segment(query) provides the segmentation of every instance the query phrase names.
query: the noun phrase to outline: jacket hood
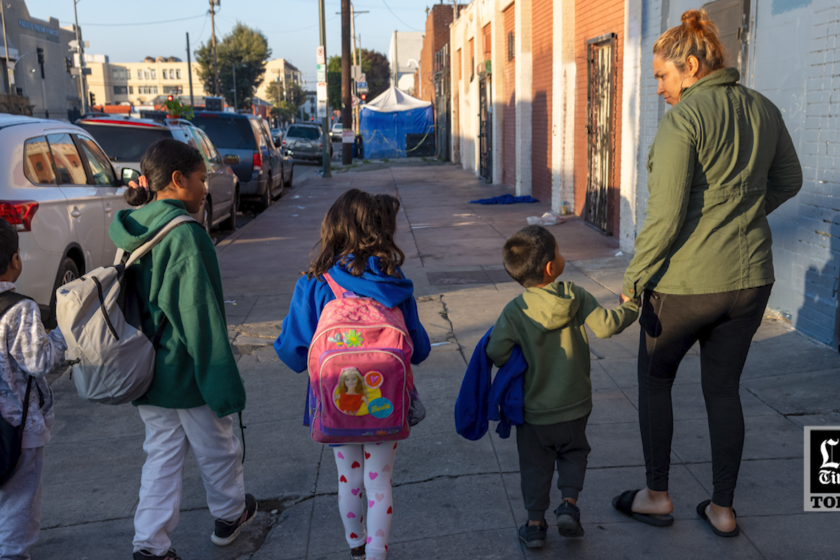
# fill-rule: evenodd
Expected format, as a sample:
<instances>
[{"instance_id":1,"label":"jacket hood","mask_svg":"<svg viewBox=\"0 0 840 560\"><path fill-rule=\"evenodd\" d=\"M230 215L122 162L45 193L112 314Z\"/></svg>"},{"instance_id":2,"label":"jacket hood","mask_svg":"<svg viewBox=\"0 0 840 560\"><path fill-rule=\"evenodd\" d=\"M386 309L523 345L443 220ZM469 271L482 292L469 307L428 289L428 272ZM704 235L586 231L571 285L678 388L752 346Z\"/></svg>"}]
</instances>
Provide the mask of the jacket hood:
<instances>
[{"instance_id":1,"label":"jacket hood","mask_svg":"<svg viewBox=\"0 0 840 560\"><path fill-rule=\"evenodd\" d=\"M516 299L517 304L527 318L534 322L544 331L553 330L566 327L578 312L582 301L575 296L571 283L565 282L555 282L542 288L528 288L526 292Z\"/></svg>"},{"instance_id":2,"label":"jacket hood","mask_svg":"<svg viewBox=\"0 0 840 560\"><path fill-rule=\"evenodd\" d=\"M734 68L724 68L715 71L709 74L691 86L685 89L681 96L681 101L694 92L710 87L726 85L733 85L740 81L740 74L738 70Z\"/></svg>"},{"instance_id":3,"label":"jacket hood","mask_svg":"<svg viewBox=\"0 0 840 560\"><path fill-rule=\"evenodd\" d=\"M122 210L118 212L109 229L109 235L117 247L129 253L134 251L154 236L164 226L171 220L180 215L188 215L185 205L179 200L166 199L152 202L140 208L133 210Z\"/></svg>"},{"instance_id":4,"label":"jacket hood","mask_svg":"<svg viewBox=\"0 0 840 560\"><path fill-rule=\"evenodd\" d=\"M341 287L358 295L371 298L390 308L397 306L413 296L413 282L405 277L395 278L386 274L381 270L379 257L370 257L366 264L365 271L359 278L346 271L346 267L340 264L336 264L330 269L329 274Z\"/></svg>"}]
</instances>

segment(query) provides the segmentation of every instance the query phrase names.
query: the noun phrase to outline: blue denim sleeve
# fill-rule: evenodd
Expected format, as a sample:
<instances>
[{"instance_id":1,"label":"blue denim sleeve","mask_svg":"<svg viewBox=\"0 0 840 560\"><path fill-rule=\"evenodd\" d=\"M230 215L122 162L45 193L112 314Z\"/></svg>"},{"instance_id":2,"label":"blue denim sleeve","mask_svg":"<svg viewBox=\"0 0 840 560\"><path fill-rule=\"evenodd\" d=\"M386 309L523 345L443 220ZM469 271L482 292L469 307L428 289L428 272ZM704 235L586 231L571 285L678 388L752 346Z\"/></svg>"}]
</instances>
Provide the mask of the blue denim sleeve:
<instances>
[{"instance_id":1,"label":"blue denim sleeve","mask_svg":"<svg viewBox=\"0 0 840 560\"><path fill-rule=\"evenodd\" d=\"M405 322L414 348L410 364L417 365L423 362L429 355L431 348L429 337L420 321L415 298L411 297L404 302L399 307L403 313Z\"/></svg>"}]
</instances>

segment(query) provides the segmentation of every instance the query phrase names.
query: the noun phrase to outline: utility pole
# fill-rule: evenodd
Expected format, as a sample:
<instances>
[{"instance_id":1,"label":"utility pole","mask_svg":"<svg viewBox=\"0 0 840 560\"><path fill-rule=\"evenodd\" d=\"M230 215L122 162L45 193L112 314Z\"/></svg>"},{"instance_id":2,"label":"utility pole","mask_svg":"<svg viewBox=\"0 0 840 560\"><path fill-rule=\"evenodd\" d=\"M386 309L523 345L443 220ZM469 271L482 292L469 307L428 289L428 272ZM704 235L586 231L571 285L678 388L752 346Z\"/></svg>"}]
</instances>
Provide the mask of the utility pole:
<instances>
[{"instance_id":1,"label":"utility pole","mask_svg":"<svg viewBox=\"0 0 840 560\"><path fill-rule=\"evenodd\" d=\"M356 46L355 21L355 14L364 14L371 13L368 11L360 11L356 12L352 0L350 4L351 20L352 52L352 64L355 66L361 67L360 56ZM354 126L354 130L357 130L358 120L358 114L359 108L358 106L352 110ZM352 92L355 96L357 93L357 76L351 76L352 82L351 81ZM341 12L337 12L336 15L341 15Z\"/></svg>"},{"instance_id":2,"label":"utility pole","mask_svg":"<svg viewBox=\"0 0 840 560\"><path fill-rule=\"evenodd\" d=\"M330 145L331 142L329 134L329 107L327 102L327 110L322 122L323 148L322 158L323 162L323 178L331 178ZM327 63L326 38L325 13L324 0L319 0L320 37L320 45L324 54L324 63ZM325 76L328 86L328 72ZM318 105L316 99L316 109Z\"/></svg>"},{"instance_id":3,"label":"utility pole","mask_svg":"<svg viewBox=\"0 0 840 560\"><path fill-rule=\"evenodd\" d=\"M212 41L213 58L214 68L214 84L215 96L219 96L220 94L219 74L217 54L215 27L214 19L215 13L215 6L220 6L220 0L210 0L210 6Z\"/></svg>"},{"instance_id":4,"label":"utility pole","mask_svg":"<svg viewBox=\"0 0 840 560\"><path fill-rule=\"evenodd\" d=\"M78 21L77 4L82 0L74 0L75 31L76 39L78 43L78 51L80 63L79 85L81 95L82 114L88 113L88 106L86 80L84 71L86 64L84 54L84 44L81 38Z\"/></svg>"},{"instance_id":5,"label":"utility pole","mask_svg":"<svg viewBox=\"0 0 840 560\"><path fill-rule=\"evenodd\" d=\"M41 47L37 47L37 61L40 66L42 82L42 98L44 106L45 114L45 118L49 119L49 112L46 93L45 82L44 59L44 49Z\"/></svg>"},{"instance_id":6,"label":"utility pole","mask_svg":"<svg viewBox=\"0 0 840 560\"><path fill-rule=\"evenodd\" d=\"M398 38L398 32L396 29L394 32L395 58L394 56L394 86L398 88L399 73Z\"/></svg>"},{"instance_id":7,"label":"utility pole","mask_svg":"<svg viewBox=\"0 0 840 560\"><path fill-rule=\"evenodd\" d=\"M348 131L352 130L352 111L351 88L351 48L350 33L351 23L350 0L342 0L342 82L341 86L342 100L342 122L344 131ZM342 140L342 163L349 166L352 162L352 144L346 143Z\"/></svg>"},{"instance_id":8,"label":"utility pole","mask_svg":"<svg viewBox=\"0 0 840 560\"><path fill-rule=\"evenodd\" d=\"M3 39L4 41L5 55L7 70L9 85L8 95L14 95L14 71L10 63L8 42L6 30L5 7L5 1L0 1L0 16L2 16Z\"/></svg>"},{"instance_id":9,"label":"utility pole","mask_svg":"<svg viewBox=\"0 0 840 560\"><path fill-rule=\"evenodd\" d=\"M189 34L187 31L186 36L187 47L188 77L189 83L190 103L191 107L194 106L193 87L191 67L191 55Z\"/></svg>"},{"instance_id":10,"label":"utility pole","mask_svg":"<svg viewBox=\"0 0 840 560\"><path fill-rule=\"evenodd\" d=\"M236 75L236 63L232 64L233 78L233 82L234 104L234 113L238 112L237 92Z\"/></svg>"}]
</instances>

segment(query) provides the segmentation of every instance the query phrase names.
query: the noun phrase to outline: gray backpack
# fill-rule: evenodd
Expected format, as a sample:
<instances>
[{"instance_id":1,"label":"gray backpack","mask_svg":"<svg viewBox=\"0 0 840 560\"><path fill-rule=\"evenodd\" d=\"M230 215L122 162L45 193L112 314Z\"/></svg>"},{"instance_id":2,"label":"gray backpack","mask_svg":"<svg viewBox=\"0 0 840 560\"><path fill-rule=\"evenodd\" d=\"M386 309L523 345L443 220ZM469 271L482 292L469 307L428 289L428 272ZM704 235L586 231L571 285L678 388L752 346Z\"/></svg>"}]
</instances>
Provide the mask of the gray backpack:
<instances>
[{"instance_id":1,"label":"gray backpack","mask_svg":"<svg viewBox=\"0 0 840 560\"><path fill-rule=\"evenodd\" d=\"M58 325L67 342L67 358L72 367L71 377L80 396L93 402L116 405L128 403L141 397L147 392L154 376L156 351L160 337L167 321L164 317L152 341L141 330L141 317L136 305L131 305L132 295L127 269L150 251L174 228L196 220L184 214L172 220L149 241L130 254L123 265L125 252L119 249L114 265L98 268L78 279L60 287L56 292Z\"/></svg>"}]
</instances>

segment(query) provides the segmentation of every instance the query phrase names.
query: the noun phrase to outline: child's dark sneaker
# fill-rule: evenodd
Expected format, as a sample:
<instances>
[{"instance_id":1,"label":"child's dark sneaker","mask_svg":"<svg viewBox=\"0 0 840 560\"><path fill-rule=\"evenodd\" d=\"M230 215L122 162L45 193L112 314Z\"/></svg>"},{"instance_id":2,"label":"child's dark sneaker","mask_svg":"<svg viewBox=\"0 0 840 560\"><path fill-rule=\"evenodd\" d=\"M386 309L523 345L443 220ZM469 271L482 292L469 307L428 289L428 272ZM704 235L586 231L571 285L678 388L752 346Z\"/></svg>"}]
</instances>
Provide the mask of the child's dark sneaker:
<instances>
[{"instance_id":1,"label":"child's dark sneaker","mask_svg":"<svg viewBox=\"0 0 840 560\"><path fill-rule=\"evenodd\" d=\"M362 544L362 546L355 548L351 549L351 560L366 560L366 544Z\"/></svg>"},{"instance_id":2,"label":"child's dark sneaker","mask_svg":"<svg viewBox=\"0 0 840 560\"><path fill-rule=\"evenodd\" d=\"M527 548L540 548L544 546L547 533L547 525L544 521L541 525L528 525L527 523L519 527L518 533L519 539Z\"/></svg>"},{"instance_id":3,"label":"child's dark sneaker","mask_svg":"<svg viewBox=\"0 0 840 560\"><path fill-rule=\"evenodd\" d=\"M145 550L135 551L133 554L133 560L181 560L181 557L177 555L175 551L171 549L165 554L162 556L158 556L149 551L144 549Z\"/></svg>"},{"instance_id":4,"label":"child's dark sneaker","mask_svg":"<svg viewBox=\"0 0 840 560\"><path fill-rule=\"evenodd\" d=\"M568 500L564 500L562 504L555 510L557 528L560 535L564 537L580 537L584 536L584 530L580 522L580 509L575 505L571 504Z\"/></svg>"},{"instance_id":5,"label":"child's dark sneaker","mask_svg":"<svg viewBox=\"0 0 840 560\"><path fill-rule=\"evenodd\" d=\"M258 508L256 498L250 494L245 494L245 509L242 514L237 520L229 522L218 518L215 521L215 530L211 537L211 541L218 546L226 546L234 542L239 535L242 529L252 522L256 516Z\"/></svg>"}]
</instances>

